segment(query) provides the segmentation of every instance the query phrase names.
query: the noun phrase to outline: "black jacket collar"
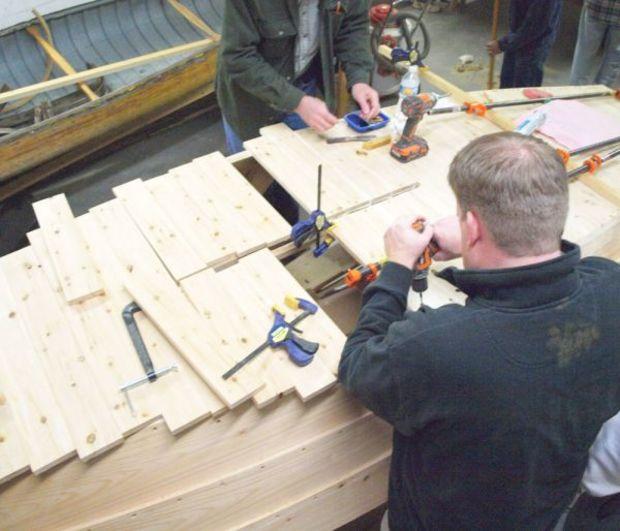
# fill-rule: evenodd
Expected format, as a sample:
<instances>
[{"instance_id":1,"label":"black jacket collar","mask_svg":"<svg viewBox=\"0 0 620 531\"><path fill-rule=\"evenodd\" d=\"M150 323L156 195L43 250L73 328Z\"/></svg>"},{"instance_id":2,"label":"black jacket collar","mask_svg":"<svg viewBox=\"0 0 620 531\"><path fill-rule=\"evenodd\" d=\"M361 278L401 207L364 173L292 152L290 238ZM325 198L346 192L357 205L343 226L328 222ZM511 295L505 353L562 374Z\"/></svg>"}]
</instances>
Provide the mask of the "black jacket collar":
<instances>
[{"instance_id":1,"label":"black jacket collar","mask_svg":"<svg viewBox=\"0 0 620 531\"><path fill-rule=\"evenodd\" d=\"M580 248L575 244L562 240L561 249L562 253L559 257L545 262L516 268L485 270L465 270L452 267L442 271L438 275L465 293L476 302L483 304L517 309L555 303L573 294L580 286L580 278L575 268L580 260Z\"/></svg>"}]
</instances>

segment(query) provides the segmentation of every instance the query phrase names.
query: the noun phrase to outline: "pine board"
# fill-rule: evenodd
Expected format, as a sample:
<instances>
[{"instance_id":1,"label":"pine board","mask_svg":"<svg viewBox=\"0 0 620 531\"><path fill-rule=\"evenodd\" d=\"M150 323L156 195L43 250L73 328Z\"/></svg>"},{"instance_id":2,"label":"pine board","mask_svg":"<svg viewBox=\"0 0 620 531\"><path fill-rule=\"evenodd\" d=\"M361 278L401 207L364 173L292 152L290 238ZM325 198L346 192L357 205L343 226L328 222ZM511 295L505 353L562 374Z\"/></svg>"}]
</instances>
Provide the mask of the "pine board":
<instances>
[{"instance_id":1,"label":"pine board","mask_svg":"<svg viewBox=\"0 0 620 531\"><path fill-rule=\"evenodd\" d=\"M202 260L172 220L159 205L142 180L137 179L113 188L114 194L122 203L133 220L166 267L174 279L178 281L207 267L206 263Z\"/></svg>"},{"instance_id":2,"label":"pine board","mask_svg":"<svg viewBox=\"0 0 620 531\"><path fill-rule=\"evenodd\" d=\"M21 315L39 358L39 362L58 402L80 459L90 459L121 443L122 434L98 388L97 379L87 361L88 353L80 350L72 334L70 327L39 262L30 248L26 248L1 258L0 265L6 277L10 280L10 287L17 310Z\"/></svg>"},{"instance_id":3,"label":"pine board","mask_svg":"<svg viewBox=\"0 0 620 531\"><path fill-rule=\"evenodd\" d=\"M62 194L33 204L34 211L42 231L42 235L57 277L60 283L64 297L68 303L76 303L104 293L104 288L101 279L93 263L86 245L77 228L70 208L65 196Z\"/></svg>"},{"instance_id":4,"label":"pine board","mask_svg":"<svg viewBox=\"0 0 620 531\"><path fill-rule=\"evenodd\" d=\"M113 293L105 283L106 294L94 297L78 304L64 305L59 291L60 286L51 262L41 231L28 232L28 239L58 302L58 306L62 308L68 324L81 352L87 353L86 361L92 373L96 375L98 388L110 412L123 435L127 435L147 424L159 415L158 398L141 390L136 392L136 396L132 403L136 413L132 414L123 394L120 390L121 385L139 375L141 367L122 321L120 309L116 310L113 303ZM86 218L82 217L76 220L81 237L85 237L81 227ZM91 252L97 251L97 245L90 244ZM101 267L97 264L98 269L103 278Z\"/></svg>"},{"instance_id":5,"label":"pine board","mask_svg":"<svg viewBox=\"0 0 620 531\"><path fill-rule=\"evenodd\" d=\"M214 342L208 331L208 323L195 309L177 285L167 274L140 233L127 223L127 217L119 203L114 200L95 207L93 211L106 235L107 247L111 248L122 265L121 275L125 288L162 333L209 386L214 393L229 407L234 407L260 389L261 385L246 378L242 374L225 382L221 377L225 370L234 363L233 359L221 351L220 345Z\"/></svg>"},{"instance_id":6,"label":"pine board","mask_svg":"<svg viewBox=\"0 0 620 531\"><path fill-rule=\"evenodd\" d=\"M182 491L147 507L116 515L107 515L103 521L90 523L88 527L92 529L146 529L193 528L202 526L207 520L209 529L233 529L250 519L278 509L287 498L304 493L308 495L316 489L316 485L344 475L348 470L389 451L391 444L389 436L391 428L370 413L323 435L311 438L265 460L260 460L251 466L227 477L225 481L207 481L202 485L198 485L189 492ZM231 502L235 504L235 510L231 510ZM307 463L314 463L310 470ZM357 444L351 445L353 439Z\"/></svg>"},{"instance_id":7,"label":"pine board","mask_svg":"<svg viewBox=\"0 0 620 531\"><path fill-rule=\"evenodd\" d=\"M391 452L387 452L379 457L318 490L310 495L302 495L292 503L259 519L240 526L243 530L258 530L262 529L291 531L295 530L304 531L308 529L329 531L353 521L359 515L355 508L360 503L369 508L377 507L386 502Z\"/></svg>"},{"instance_id":8,"label":"pine board","mask_svg":"<svg viewBox=\"0 0 620 531\"><path fill-rule=\"evenodd\" d=\"M149 417L152 411L160 412L172 434L178 433L210 416L225 411L224 405L183 358L154 325L141 311L133 315L156 369L173 365L178 369L149 384L143 385L129 391L130 397L139 418ZM86 239L95 251L92 255L101 271L110 295L110 307L117 323L122 329L122 334L129 342L128 350L121 360L125 367L122 384L144 375L144 371L132 343L131 343L121 316L123 308L133 300L122 284L123 266L107 243L107 237L119 238L122 224L106 224L106 213L110 213L111 219L115 218L114 210L105 209L100 214L106 229L102 228L94 214L89 214L78 218L78 223L82 229ZM137 250L142 245L144 258L151 254L150 260L154 268L160 267L158 260L145 242L139 238L139 234L134 231L124 232L123 237L129 236L129 244ZM161 270L159 282L171 282L166 273Z\"/></svg>"},{"instance_id":9,"label":"pine board","mask_svg":"<svg viewBox=\"0 0 620 531\"><path fill-rule=\"evenodd\" d=\"M64 418L39 358L26 331L21 314L10 291L8 281L0 268L0 388L3 398L0 407L0 433L4 440L0 445L0 482L4 482L29 466L34 473L38 474L71 457L75 452L75 446L72 441Z\"/></svg>"},{"instance_id":10,"label":"pine board","mask_svg":"<svg viewBox=\"0 0 620 531\"><path fill-rule=\"evenodd\" d=\"M389 155L389 145L378 148L363 156L356 153L360 147L360 143L327 144L324 137L308 129L292 132L283 123L261 129L261 137L244 143L245 147L301 205L307 211L315 210L317 202L317 165L323 163L322 209L332 218L373 204L446 174L454 153L479 136L500 131L498 127L485 120L471 120L468 115L425 116L417 132L429 142L430 150L427 156L404 165ZM329 133L330 137L350 136L353 132L342 120ZM441 204L454 202L449 191L439 188L434 193L433 201ZM389 125L376 134L389 134L393 131ZM390 117L394 114L395 107L383 109Z\"/></svg>"},{"instance_id":11,"label":"pine board","mask_svg":"<svg viewBox=\"0 0 620 531\"><path fill-rule=\"evenodd\" d=\"M182 287L198 310L210 320L217 331L223 348L231 348L231 354L237 362L266 340L267 334L273 323L272 307L276 304L284 309L284 296L288 293L301 298L310 299L308 295L279 262L269 250L262 250L241 259L237 264L219 272L206 271L182 281ZM297 367L289 360L285 350L268 348L239 372L252 370L252 377L264 382L266 386L253 397L257 405L261 407L294 389L302 400L306 401L334 385L336 381L334 374L341 349L344 343L344 336L320 309L317 314L307 318L298 326L304 330L303 338L322 343L313 362L304 367ZM287 319L291 320L301 311L287 310ZM308 326L313 327L315 336L306 330Z\"/></svg>"}]
</instances>

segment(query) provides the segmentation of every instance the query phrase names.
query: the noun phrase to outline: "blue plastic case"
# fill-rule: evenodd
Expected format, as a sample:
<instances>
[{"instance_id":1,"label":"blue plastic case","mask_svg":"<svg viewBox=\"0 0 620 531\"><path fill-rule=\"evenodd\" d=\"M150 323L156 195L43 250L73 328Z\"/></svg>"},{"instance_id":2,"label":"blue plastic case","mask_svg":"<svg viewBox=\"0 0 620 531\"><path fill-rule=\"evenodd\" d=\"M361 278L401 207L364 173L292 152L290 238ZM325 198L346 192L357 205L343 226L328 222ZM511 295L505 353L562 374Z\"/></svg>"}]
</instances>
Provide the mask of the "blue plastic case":
<instances>
[{"instance_id":1,"label":"blue plastic case","mask_svg":"<svg viewBox=\"0 0 620 531\"><path fill-rule=\"evenodd\" d=\"M377 117L382 120L371 123L369 123L360 117L359 111L355 111L347 114L344 118L349 127L360 133L364 133L385 127L389 122L389 117L381 111Z\"/></svg>"}]
</instances>

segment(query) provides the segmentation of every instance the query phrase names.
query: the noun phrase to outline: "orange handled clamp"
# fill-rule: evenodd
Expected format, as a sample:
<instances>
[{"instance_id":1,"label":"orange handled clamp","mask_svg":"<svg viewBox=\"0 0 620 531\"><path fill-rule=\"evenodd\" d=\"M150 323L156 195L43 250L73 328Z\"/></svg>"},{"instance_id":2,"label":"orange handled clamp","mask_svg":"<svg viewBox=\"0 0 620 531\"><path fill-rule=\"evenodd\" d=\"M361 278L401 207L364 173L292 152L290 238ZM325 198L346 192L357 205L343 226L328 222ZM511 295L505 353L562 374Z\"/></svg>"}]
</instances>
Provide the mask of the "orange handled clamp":
<instances>
[{"instance_id":1,"label":"orange handled clamp","mask_svg":"<svg viewBox=\"0 0 620 531\"><path fill-rule=\"evenodd\" d=\"M465 111L469 114L474 114L478 116L484 116L487 111L487 107L485 104L481 103L464 102Z\"/></svg>"},{"instance_id":2,"label":"orange handled clamp","mask_svg":"<svg viewBox=\"0 0 620 531\"><path fill-rule=\"evenodd\" d=\"M371 263L361 270L359 269L349 269L346 274L343 280L345 285L350 288L354 287L362 281L365 281L369 283L374 281L378 277L380 270L380 263Z\"/></svg>"},{"instance_id":3,"label":"orange handled clamp","mask_svg":"<svg viewBox=\"0 0 620 531\"><path fill-rule=\"evenodd\" d=\"M584 165L588 168L589 173L594 173L603 163L602 157L598 154L595 154L588 159L584 161Z\"/></svg>"}]
</instances>

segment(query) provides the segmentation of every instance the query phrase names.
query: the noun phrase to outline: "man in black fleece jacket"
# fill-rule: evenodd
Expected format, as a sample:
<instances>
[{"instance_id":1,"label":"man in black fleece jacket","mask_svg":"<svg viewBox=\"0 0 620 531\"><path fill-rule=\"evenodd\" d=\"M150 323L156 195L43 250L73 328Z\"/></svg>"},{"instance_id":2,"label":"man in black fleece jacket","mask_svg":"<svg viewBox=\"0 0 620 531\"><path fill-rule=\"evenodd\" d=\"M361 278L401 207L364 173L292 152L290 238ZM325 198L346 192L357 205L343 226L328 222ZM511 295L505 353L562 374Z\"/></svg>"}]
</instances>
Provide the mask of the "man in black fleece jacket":
<instances>
[{"instance_id":1,"label":"man in black fleece jacket","mask_svg":"<svg viewBox=\"0 0 620 531\"><path fill-rule=\"evenodd\" d=\"M448 178L458 202L458 216L427 225L422 235L410 228L415 216L400 220L385 233L387 262L379 279L367 288L357 327L345 345L339 371L340 380L373 411L394 426L388 509L390 529L551 529L576 494L588 457L588 450L603 423L620 410L620 266L603 258L580 258L579 246L561 240L568 209L568 183L564 165L554 151L540 140L508 132L479 137L461 151L452 162ZM432 238L440 248L437 260L463 256L465 269L448 268L441 275L469 296L464 307L454 304L410 313L405 307L414 264Z\"/></svg>"}]
</instances>

